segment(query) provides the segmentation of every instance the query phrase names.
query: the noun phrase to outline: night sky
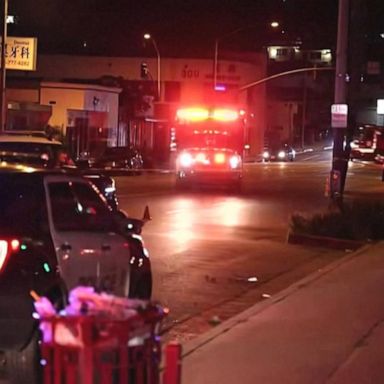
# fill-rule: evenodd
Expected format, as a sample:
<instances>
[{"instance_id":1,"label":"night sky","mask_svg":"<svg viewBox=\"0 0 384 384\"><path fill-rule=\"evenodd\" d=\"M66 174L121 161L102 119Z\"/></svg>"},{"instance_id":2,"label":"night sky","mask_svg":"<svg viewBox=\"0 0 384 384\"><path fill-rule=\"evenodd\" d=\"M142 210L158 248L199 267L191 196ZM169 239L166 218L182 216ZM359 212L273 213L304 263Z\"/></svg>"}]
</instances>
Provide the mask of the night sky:
<instances>
[{"instance_id":1,"label":"night sky","mask_svg":"<svg viewBox=\"0 0 384 384\"><path fill-rule=\"evenodd\" d=\"M38 38L39 52L117 55L147 55L154 54L153 47L143 41L143 33L149 31L154 37L163 56L211 56L215 39L239 28L248 27L240 32L228 37L221 42L221 49L254 50L274 41L287 42L301 41L304 46L322 48L334 47L336 43L338 0L168 0L76 0L9 0L9 14L15 14L18 18L18 24L9 27L8 34L16 36L34 36ZM371 25L384 16L384 0L365 0L371 5ZM269 29L265 24L274 20L280 21L280 30Z\"/></svg>"}]
</instances>

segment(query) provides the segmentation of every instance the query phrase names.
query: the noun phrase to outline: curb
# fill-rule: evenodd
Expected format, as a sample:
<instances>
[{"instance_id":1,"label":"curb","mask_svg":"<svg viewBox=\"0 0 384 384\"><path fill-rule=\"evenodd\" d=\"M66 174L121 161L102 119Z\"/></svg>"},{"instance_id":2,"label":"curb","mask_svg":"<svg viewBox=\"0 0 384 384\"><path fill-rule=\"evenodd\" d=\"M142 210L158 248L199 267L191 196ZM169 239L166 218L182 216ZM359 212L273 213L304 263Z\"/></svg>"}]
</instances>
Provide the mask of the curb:
<instances>
[{"instance_id":1,"label":"curb","mask_svg":"<svg viewBox=\"0 0 384 384\"><path fill-rule=\"evenodd\" d=\"M365 252L371 248L373 244L366 244L366 245L357 250L327 265L323 268L310 274L289 286L270 298L260 302L242 312L194 339L182 345L182 358L185 358L197 351L213 340L223 335L235 327L247 321L251 318L257 315L271 306L282 301L299 290L317 281L317 280L355 258L362 256Z\"/></svg>"},{"instance_id":2,"label":"curb","mask_svg":"<svg viewBox=\"0 0 384 384\"><path fill-rule=\"evenodd\" d=\"M356 250L369 242L363 241L359 241L329 237L301 234L289 232L288 235L287 242L291 244L299 244L323 247L334 249L343 250L341 249L350 250Z\"/></svg>"}]
</instances>

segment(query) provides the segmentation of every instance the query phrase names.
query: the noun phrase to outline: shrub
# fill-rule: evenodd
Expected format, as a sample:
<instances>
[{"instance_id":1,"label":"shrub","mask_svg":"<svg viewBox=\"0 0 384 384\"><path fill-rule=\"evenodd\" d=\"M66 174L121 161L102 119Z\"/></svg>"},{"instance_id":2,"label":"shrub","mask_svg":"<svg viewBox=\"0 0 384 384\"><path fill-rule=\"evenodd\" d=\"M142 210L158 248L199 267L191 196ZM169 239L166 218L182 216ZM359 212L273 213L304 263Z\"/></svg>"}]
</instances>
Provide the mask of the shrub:
<instances>
[{"instance_id":1,"label":"shrub","mask_svg":"<svg viewBox=\"0 0 384 384\"><path fill-rule=\"evenodd\" d=\"M311 216L307 216L302 214L292 214L290 226L292 232L296 234L305 234L309 235L333 237L343 239L363 241L370 240L384 240L384 203L378 202L367 202L358 201L347 204L344 204L339 210L330 210L324 213L318 213Z\"/></svg>"}]
</instances>

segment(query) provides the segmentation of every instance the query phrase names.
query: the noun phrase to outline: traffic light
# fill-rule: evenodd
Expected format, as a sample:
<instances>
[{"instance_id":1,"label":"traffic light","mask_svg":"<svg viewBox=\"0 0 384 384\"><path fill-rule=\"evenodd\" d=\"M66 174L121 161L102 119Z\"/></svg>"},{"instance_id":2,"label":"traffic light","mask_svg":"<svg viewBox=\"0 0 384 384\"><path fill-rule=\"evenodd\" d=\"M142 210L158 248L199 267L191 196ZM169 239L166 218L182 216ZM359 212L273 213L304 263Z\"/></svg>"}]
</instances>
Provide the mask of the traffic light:
<instances>
[{"instance_id":1,"label":"traffic light","mask_svg":"<svg viewBox=\"0 0 384 384\"><path fill-rule=\"evenodd\" d=\"M142 79L146 79L148 76L148 67L146 62L142 62L141 65L140 71L141 77Z\"/></svg>"}]
</instances>

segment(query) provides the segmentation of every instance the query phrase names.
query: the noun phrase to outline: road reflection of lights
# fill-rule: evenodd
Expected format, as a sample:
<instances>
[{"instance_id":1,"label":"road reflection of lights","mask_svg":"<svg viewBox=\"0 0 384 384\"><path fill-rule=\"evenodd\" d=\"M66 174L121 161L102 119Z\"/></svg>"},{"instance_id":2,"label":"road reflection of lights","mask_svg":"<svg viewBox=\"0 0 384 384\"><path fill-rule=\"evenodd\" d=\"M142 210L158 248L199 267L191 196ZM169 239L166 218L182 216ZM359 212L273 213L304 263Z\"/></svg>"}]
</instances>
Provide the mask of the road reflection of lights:
<instances>
[{"instance_id":1,"label":"road reflection of lights","mask_svg":"<svg viewBox=\"0 0 384 384\"><path fill-rule=\"evenodd\" d=\"M192 199L179 199L174 202L170 211L172 218L172 226L169 231L176 252L182 252L190 248L191 242L197 239L215 235L216 228L221 226L230 227L237 227L244 218L244 212L246 205L240 198L230 198L210 199L203 202ZM206 206L204 210L204 214L202 217L202 205Z\"/></svg>"},{"instance_id":2,"label":"road reflection of lights","mask_svg":"<svg viewBox=\"0 0 384 384\"><path fill-rule=\"evenodd\" d=\"M174 248L176 252L182 252L188 249L191 242L196 235L191 229L180 229L172 232L172 240L174 244Z\"/></svg>"},{"instance_id":3,"label":"road reflection of lights","mask_svg":"<svg viewBox=\"0 0 384 384\"><path fill-rule=\"evenodd\" d=\"M173 221L172 219L173 227L170 231L170 234L176 251L179 252L185 251L196 234L197 229L196 229L199 219L196 214L198 212L194 208L194 201L187 199L178 199L173 206L172 215L173 213Z\"/></svg>"},{"instance_id":4,"label":"road reflection of lights","mask_svg":"<svg viewBox=\"0 0 384 384\"><path fill-rule=\"evenodd\" d=\"M365 166L366 162L362 161L350 161L348 165L348 167L350 170L353 169L363 168ZM368 163L369 165L369 162Z\"/></svg>"},{"instance_id":5,"label":"road reflection of lights","mask_svg":"<svg viewBox=\"0 0 384 384\"><path fill-rule=\"evenodd\" d=\"M234 198L229 198L220 203L220 204L217 208L217 224L219 224L230 227L238 226L240 223L240 218L244 204L240 199Z\"/></svg>"}]
</instances>

